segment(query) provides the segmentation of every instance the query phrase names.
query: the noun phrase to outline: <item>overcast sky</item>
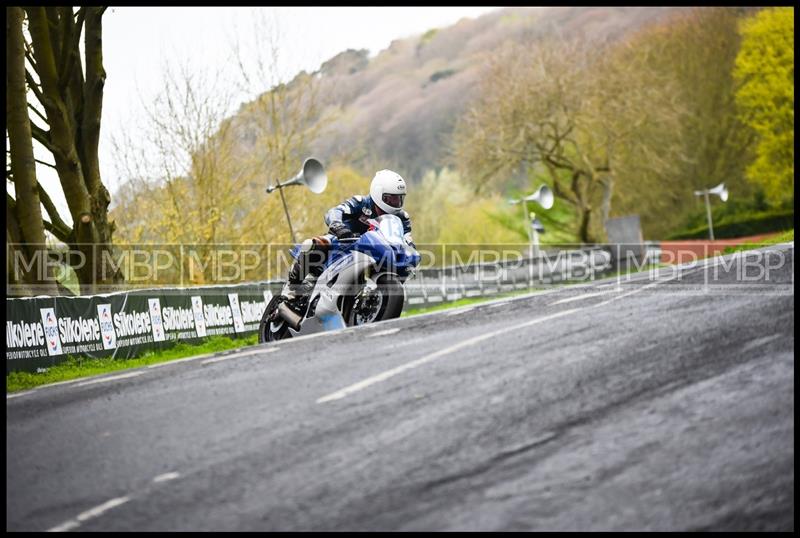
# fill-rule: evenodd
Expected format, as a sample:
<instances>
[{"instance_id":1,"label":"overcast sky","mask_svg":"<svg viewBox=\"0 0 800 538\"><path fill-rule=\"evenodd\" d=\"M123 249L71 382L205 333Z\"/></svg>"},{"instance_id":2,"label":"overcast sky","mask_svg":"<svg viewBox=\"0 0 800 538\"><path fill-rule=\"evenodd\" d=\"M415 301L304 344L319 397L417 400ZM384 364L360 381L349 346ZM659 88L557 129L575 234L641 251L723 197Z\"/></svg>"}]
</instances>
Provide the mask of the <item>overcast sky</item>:
<instances>
[{"instance_id":1,"label":"overcast sky","mask_svg":"<svg viewBox=\"0 0 800 538\"><path fill-rule=\"evenodd\" d=\"M103 17L103 42L104 64L107 75L104 97L100 152L101 171L104 182L113 194L119 183L111 151L110 136L115 129L128 128L133 125L132 119L141 114L143 98L146 102L157 92L164 58L170 57L196 65L219 65L230 57L232 43L237 33L244 35L251 32L254 9L274 13L280 25L282 54L286 50L286 71L292 76L301 70L314 71L323 61L348 48L369 49L372 55L387 47L393 40L423 33L429 29L451 25L465 17L474 18L500 7L287 7L283 8L159 7L111 7ZM66 220L71 222L55 171L39 166L37 170L41 182L51 193Z\"/></svg>"}]
</instances>

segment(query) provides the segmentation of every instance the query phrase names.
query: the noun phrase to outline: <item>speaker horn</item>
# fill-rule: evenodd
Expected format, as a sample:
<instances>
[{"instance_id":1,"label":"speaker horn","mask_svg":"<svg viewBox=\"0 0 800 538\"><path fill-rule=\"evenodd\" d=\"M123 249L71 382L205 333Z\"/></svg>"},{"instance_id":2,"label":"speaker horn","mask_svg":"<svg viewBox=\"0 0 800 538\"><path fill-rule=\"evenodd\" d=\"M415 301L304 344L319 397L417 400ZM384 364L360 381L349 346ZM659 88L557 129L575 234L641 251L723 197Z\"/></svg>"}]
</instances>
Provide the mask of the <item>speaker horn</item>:
<instances>
[{"instance_id":1,"label":"speaker horn","mask_svg":"<svg viewBox=\"0 0 800 538\"><path fill-rule=\"evenodd\" d=\"M711 194L715 194L719 196L724 203L728 198L728 191L725 187L724 182L707 191Z\"/></svg>"},{"instance_id":2,"label":"speaker horn","mask_svg":"<svg viewBox=\"0 0 800 538\"><path fill-rule=\"evenodd\" d=\"M299 184L305 185L310 191L316 194L322 193L327 188L327 178L324 167L321 162L313 158L307 158L304 162L299 172L292 178L278 186L269 186L266 191L269 193L278 188Z\"/></svg>"},{"instance_id":3,"label":"speaker horn","mask_svg":"<svg viewBox=\"0 0 800 538\"><path fill-rule=\"evenodd\" d=\"M524 198L524 200L537 202L539 205L545 209L549 209L553 206L554 202L554 197L551 189L546 185L542 185L536 192Z\"/></svg>"}]
</instances>

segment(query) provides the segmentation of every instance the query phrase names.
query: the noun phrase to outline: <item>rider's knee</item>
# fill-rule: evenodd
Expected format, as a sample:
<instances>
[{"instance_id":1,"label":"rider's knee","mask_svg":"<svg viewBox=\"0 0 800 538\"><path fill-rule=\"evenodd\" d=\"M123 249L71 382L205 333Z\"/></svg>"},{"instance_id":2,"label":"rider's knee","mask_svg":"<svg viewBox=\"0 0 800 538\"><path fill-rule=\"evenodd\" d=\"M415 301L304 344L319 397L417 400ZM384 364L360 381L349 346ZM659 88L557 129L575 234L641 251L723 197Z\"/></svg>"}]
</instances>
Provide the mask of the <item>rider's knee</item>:
<instances>
[{"instance_id":1,"label":"rider's knee","mask_svg":"<svg viewBox=\"0 0 800 538\"><path fill-rule=\"evenodd\" d=\"M306 253L312 251L314 248L314 243L313 238L309 238L305 240L300 244L300 252Z\"/></svg>"},{"instance_id":2,"label":"rider's knee","mask_svg":"<svg viewBox=\"0 0 800 538\"><path fill-rule=\"evenodd\" d=\"M326 251L330 246L331 242L328 236L322 235L324 236L316 236L309 238L305 240L301 243L300 248L301 252L322 251Z\"/></svg>"}]
</instances>

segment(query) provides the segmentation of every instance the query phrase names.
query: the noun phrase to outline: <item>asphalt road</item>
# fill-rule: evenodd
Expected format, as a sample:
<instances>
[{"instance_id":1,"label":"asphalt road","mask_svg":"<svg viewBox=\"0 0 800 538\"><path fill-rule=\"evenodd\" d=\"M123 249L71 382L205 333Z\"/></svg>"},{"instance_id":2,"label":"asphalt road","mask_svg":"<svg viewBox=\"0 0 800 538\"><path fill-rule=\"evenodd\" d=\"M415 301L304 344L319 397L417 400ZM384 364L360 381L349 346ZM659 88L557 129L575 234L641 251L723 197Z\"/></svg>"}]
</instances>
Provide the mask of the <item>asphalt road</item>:
<instances>
[{"instance_id":1,"label":"asphalt road","mask_svg":"<svg viewBox=\"0 0 800 538\"><path fill-rule=\"evenodd\" d=\"M7 398L7 530L155 531L238 530L794 530L794 325L793 244L751 256L742 279L741 257L717 267L638 276L632 281L605 280L521 298L409 318L252 348L238 353L181 362L43 388Z\"/></svg>"}]
</instances>

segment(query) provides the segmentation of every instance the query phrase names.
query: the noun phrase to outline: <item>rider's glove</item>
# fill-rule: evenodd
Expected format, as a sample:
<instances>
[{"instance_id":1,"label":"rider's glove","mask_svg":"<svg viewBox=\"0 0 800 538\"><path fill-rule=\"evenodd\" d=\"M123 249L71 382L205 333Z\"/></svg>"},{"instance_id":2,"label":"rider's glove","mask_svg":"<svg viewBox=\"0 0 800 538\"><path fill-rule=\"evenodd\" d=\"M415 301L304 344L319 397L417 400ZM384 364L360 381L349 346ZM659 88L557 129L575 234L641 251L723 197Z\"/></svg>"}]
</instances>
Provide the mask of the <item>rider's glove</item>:
<instances>
[{"instance_id":1,"label":"rider's glove","mask_svg":"<svg viewBox=\"0 0 800 538\"><path fill-rule=\"evenodd\" d=\"M351 230L341 222L335 222L330 225L329 229L331 233L335 235L339 239L346 239L351 238L355 236Z\"/></svg>"}]
</instances>

